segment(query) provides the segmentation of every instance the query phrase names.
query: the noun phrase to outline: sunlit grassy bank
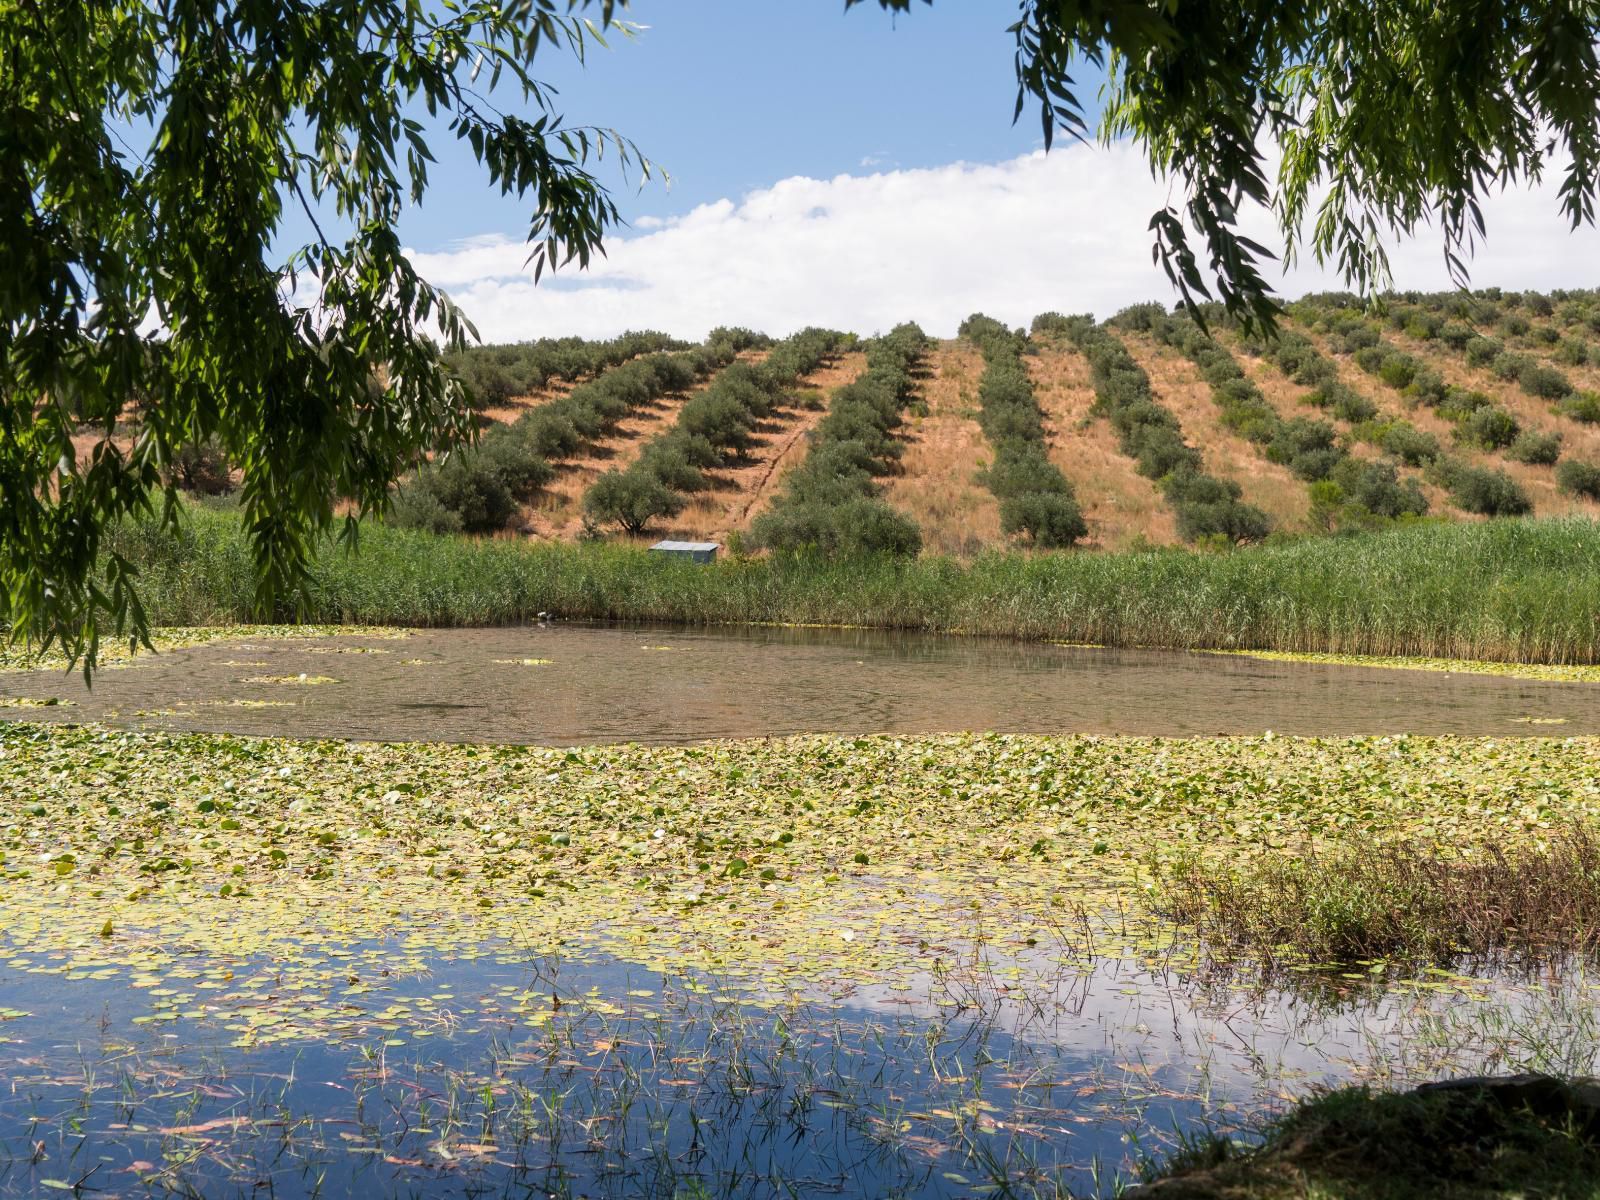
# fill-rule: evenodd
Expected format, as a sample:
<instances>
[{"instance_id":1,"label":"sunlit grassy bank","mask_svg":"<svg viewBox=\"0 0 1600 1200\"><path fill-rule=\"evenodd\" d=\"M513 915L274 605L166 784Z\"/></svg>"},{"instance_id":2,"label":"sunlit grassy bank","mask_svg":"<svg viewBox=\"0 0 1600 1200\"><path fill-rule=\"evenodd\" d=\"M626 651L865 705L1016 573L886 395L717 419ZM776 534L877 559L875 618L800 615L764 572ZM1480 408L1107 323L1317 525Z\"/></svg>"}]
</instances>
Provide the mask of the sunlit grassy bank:
<instances>
[{"instance_id":1,"label":"sunlit grassy bank","mask_svg":"<svg viewBox=\"0 0 1600 1200\"><path fill-rule=\"evenodd\" d=\"M707 568L661 560L635 548L468 540L372 528L365 533L358 556L331 550L322 560L303 620L328 623L462 625L517 622L544 612L563 618L706 623L774 622L855 625L1124 645L1431 657L1541 663L1600 662L1600 528L1590 521L1505 521L1467 525L1424 525L1349 538L1313 539L1226 553L1167 551L985 557L966 567L947 560L725 560ZM155 624L204 625L256 618L249 558L234 517L225 512L194 510L180 535L125 530L118 547L141 565L145 600Z\"/></svg>"}]
</instances>

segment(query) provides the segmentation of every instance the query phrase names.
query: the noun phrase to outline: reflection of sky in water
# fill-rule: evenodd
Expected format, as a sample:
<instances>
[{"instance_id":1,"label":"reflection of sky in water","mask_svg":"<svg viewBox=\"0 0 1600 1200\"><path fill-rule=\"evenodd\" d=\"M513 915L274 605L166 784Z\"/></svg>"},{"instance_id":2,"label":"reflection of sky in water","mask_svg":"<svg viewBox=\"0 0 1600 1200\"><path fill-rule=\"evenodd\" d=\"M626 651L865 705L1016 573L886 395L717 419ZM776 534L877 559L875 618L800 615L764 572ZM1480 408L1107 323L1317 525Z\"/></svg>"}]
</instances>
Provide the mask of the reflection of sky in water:
<instances>
[{"instance_id":1,"label":"reflection of sky in water","mask_svg":"<svg viewBox=\"0 0 1600 1200\"><path fill-rule=\"evenodd\" d=\"M1594 685L1534 682L1494 677L1260 661L1230 656L1101 649L872 631L767 629L669 630L557 625L548 627L416 631L406 639L283 640L219 643L167 652L133 668L103 671L91 694L76 676L50 672L0 674L0 696L59 697L75 704L67 709L0 708L0 715L38 720L111 719L171 727L299 737L569 743L628 740L672 741L814 732L950 732L976 730L1188 736L1265 731L1314 735L1390 733L1497 735L1600 733ZM317 685L254 680L293 680L303 673L335 680Z\"/></svg>"},{"instance_id":2,"label":"reflection of sky in water","mask_svg":"<svg viewBox=\"0 0 1600 1200\"><path fill-rule=\"evenodd\" d=\"M141 1178L160 1174L162 1186L214 1195L323 1193L459 1195L473 1182L498 1194L683 1195L695 1179L712 1195L963 1196L984 1177L972 1153L989 1154L1025 1186L1032 1168L1086 1190L1099 1170L1129 1168L1141 1151L1159 1154L1177 1128L1237 1127L1320 1084L1375 1077L1391 1084L1524 1063L1536 1040L1553 1039L1574 1047L1568 1069L1593 1069L1593 993L1577 983L1554 1012L1538 990L1494 984L1491 999L1465 1001L1457 990L1391 992L1337 1006L1280 992L1239 992L1126 960L1062 966L1044 960L984 964L983 969L787 1005L734 1004L718 979L667 980L610 960L525 963L502 953L470 961L437 962L427 975L375 981L371 991L330 1000L330 1021L351 1031L346 1038L235 1050L230 1019L148 1021L152 999L122 978L65 980L0 967L0 1010L32 1014L0 1022L0 1053L11 1087L0 1095L0 1195L32 1195L46 1179L99 1187L103 1194L144 1194ZM532 1001L533 1015L512 1013L512 996Z\"/></svg>"}]
</instances>

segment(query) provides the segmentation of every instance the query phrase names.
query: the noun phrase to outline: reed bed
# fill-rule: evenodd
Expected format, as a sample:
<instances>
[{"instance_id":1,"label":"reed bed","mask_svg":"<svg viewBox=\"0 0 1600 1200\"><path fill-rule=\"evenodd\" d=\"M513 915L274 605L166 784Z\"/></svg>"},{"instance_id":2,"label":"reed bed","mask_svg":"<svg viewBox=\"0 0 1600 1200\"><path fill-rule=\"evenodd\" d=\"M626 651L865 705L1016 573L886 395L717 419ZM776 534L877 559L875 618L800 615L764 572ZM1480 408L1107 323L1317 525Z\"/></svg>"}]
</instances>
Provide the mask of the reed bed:
<instances>
[{"instance_id":1,"label":"reed bed","mask_svg":"<svg viewBox=\"0 0 1600 1200\"><path fill-rule=\"evenodd\" d=\"M193 507L177 533L141 525L120 530L114 545L141 569L142 593L152 625L202 625L272 618L335 624L465 626L523 622L545 612L557 618L707 624L754 623L845 625L1158 648L1245 649L1563 664L1600 662L1600 526L1582 519L1502 520L1473 524L1428 523L1340 538L1311 538L1223 552L1164 549L1091 554L992 554L965 565L941 557L823 560L803 557L727 558L707 567L667 560L639 548L463 538L376 527L363 531L358 554L329 546L300 605L265 614L256 606L251 561L236 513Z\"/></svg>"}]
</instances>

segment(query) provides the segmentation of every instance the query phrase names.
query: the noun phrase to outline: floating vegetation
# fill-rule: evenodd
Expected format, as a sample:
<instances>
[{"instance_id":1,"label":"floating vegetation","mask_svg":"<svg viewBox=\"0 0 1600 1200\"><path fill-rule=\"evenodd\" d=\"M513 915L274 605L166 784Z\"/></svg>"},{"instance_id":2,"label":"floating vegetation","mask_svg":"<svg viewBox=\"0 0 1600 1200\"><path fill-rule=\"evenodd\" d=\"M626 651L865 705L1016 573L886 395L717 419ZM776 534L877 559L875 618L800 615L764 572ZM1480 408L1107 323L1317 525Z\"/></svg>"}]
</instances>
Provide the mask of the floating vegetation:
<instances>
[{"instance_id":1,"label":"floating vegetation","mask_svg":"<svg viewBox=\"0 0 1600 1200\"><path fill-rule=\"evenodd\" d=\"M340 682L339 680L329 676L311 675L303 672L297 675L270 675L245 677L239 681L246 684L299 685L313 686Z\"/></svg>"},{"instance_id":2,"label":"floating vegetation","mask_svg":"<svg viewBox=\"0 0 1600 1200\"><path fill-rule=\"evenodd\" d=\"M0 708L26 709L39 708L74 707L73 701L56 698L0 697Z\"/></svg>"},{"instance_id":3,"label":"floating vegetation","mask_svg":"<svg viewBox=\"0 0 1600 1200\"><path fill-rule=\"evenodd\" d=\"M1170 1151L1175 1128L1247 1128L1249 1117L1324 1080L1407 1078L1478 1063L1536 1064L1547 1022L1485 982L1438 968L1391 980L1364 967L1293 996L1205 995L1205 947L1156 915L1155 879L1193 862L1221 872L1362 848L1444 847L1467 862L1540 852L1600 819L1600 742L1591 739L1289 738L800 737L682 747L535 747L312 742L16 724L0 727L0 1037L16 1047L0 1112L1 1195L105 1181L210 1196L269 1178L276 1191L448 1192L515 1181L548 1195L1056 1196L1125 1174L1140 1155ZM1555 1017L1563 1063L1593 1062L1595 1004L1587 1016Z\"/></svg>"},{"instance_id":4,"label":"floating vegetation","mask_svg":"<svg viewBox=\"0 0 1600 1200\"><path fill-rule=\"evenodd\" d=\"M550 665L554 660L547 658L498 658L491 660L494 664L504 665L514 665L535 666Z\"/></svg>"},{"instance_id":5,"label":"floating vegetation","mask_svg":"<svg viewBox=\"0 0 1600 1200\"><path fill-rule=\"evenodd\" d=\"M277 640L324 638L334 636L399 639L409 636L409 631L388 626L323 624L285 625L238 625L157 628L151 631L151 643L157 653L218 642L262 638ZM37 653L22 645L0 643L0 671L65 669L70 665L66 656L54 647L43 653ZM140 655L150 653L142 647L131 648L126 641L107 640L99 647L98 660L100 667L127 667L136 665ZM329 652L358 653L365 651L357 647L341 647ZM241 650L253 649L242 645Z\"/></svg>"},{"instance_id":6,"label":"floating vegetation","mask_svg":"<svg viewBox=\"0 0 1600 1200\"><path fill-rule=\"evenodd\" d=\"M1223 654L1273 661L1488 675L1534 680L1574 683L1600 682L1600 666L1594 665L1496 662L1448 658L1375 656L1371 655L1286 652L1265 650L1215 650L1202 653Z\"/></svg>"}]
</instances>

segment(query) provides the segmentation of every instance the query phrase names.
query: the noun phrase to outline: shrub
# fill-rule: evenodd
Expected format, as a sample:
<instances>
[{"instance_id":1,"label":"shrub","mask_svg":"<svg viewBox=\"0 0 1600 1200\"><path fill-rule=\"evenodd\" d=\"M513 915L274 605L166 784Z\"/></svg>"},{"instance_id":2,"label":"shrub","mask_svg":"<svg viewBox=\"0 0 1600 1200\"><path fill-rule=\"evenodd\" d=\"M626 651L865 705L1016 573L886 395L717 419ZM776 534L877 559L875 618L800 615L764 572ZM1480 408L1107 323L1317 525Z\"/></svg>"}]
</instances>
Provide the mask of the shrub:
<instances>
[{"instance_id":1,"label":"shrub","mask_svg":"<svg viewBox=\"0 0 1600 1200\"><path fill-rule=\"evenodd\" d=\"M1415 480L1400 481L1397 469L1392 462L1360 462L1354 459L1346 459L1331 477L1347 500L1375 516L1393 519L1403 516L1420 516L1427 512L1428 504Z\"/></svg>"},{"instance_id":2,"label":"shrub","mask_svg":"<svg viewBox=\"0 0 1600 1200\"><path fill-rule=\"evenodd\" d=\"M1592 424L1600 422L1600 393L1589 391L1577 391L1559 403L1557 410L1561 414L1579 422Z\"/></svg>"},{"instance_id":3,"label":"shrub","mask_svg":"<svg viewBox=\"0 0 1600 1200\"><path fill-rule=\"evenodd\" d=\"M1343 332L1341 342L1345 354L1358 354L1365 349L1375 349L1379 347L1380 337L1378 330L1364 323L1356 323Z\"/></svg>"},{"instance_id":4,"label":"shrub","mask_svg":"<svg viewBox=\"0 0 1600 1200\"><path fill-rule=\"evenodd\" d=\"M1481 336L1477 336L1468 340L1464 348L1466 358L1469 364L1476 367L1485 366L1492 362L1504 352L1504 346L1496 340Z\"/></svg>"},{"instance_id":5,"label":"shrub","mask_svg":"<svg viewBox=\"0 0 1600 1200\"><path fill-rule=\"evenodd\" d=\"M1509 336L1516 337L1526 335L1531 327L1529 320L1519 313L1507 313L1500 322L1500 328Z\"/></svg>"},{"instance_id":6,"label":"shrub","mask_svg":"<svg viewBox=\"0 0 1600 1200\"><path fill-rule=\"evenodd\" d=\"M1442 451L1437 439L1431 434L1418 429L1406 422L1398 421L1383 427L1378 433L1375 442L1383 451L1396 457L1409 466L1419 466L1435 460Z\"/></svg>"},{"instance_id":7,"label":"shrub","mask_svg":"<svg viewBox=\"0 0 1600 1200\"><path fill-rule=\"evenodd\" d=\"M1522 488L1504 472L1458 464L1453 464L1447 475L1447 485L1453 502L1465 511L1490 516L1510 516L1526 514L1531 511L1532 505Z\"/></svg>"},{"instance_id":8,"label":"shrub","mask_svg":"<svg viewBox=\"0 0 1600 1200\"><path fill-rule=\"evenodd\" d=\"M1000 507L1000 520L1002 531L1008 534L1025 533L1037 547L1049 549L1070 547L1087 534L1087 525L1076 502L1070 495L1057 491L1039 491L1011 495L1002 500Z\"/></svg>"},{"instance_id":9,"label":"shrub","mask_svg":"<svg viewBox=\"0 0 1600 1200\"><path fill-rule=\"evenodd\" d=\"M1374 344L1357 349L1354 355L1355 361L1360 369L1369 374L1379 374L1390 355L1382 348Z\"/></svg>"},{"instance_id":10,"label":"shrub","mask_svg":"<svg viewBox=\"0 0 1600 1200\"><path fill-rule=\"evenodd\" d=\"M791 553L813 552L830 556L869 554L915 556L921 549L921 535L914 522L875 497L856 497L841 505L818 503L787 503L776 505L758 517L752 527L752 541L775 551Z\"/></svg>"},{"instance_id":11,"label":"shrub","mask_svg":"<svg viewBox=\"0 0 1600 1200\"><path fill-rule=\"evenodd\" d=\"M1548 400L1559 400L1572 393L1573 387L1564 374L1553 367L1529 360L1518 370L1517 379L1520 387L1529 394Z\"/></svg>"},{"instance_id":12,"label":"shrub","mask_svg":"<svg viewBox=\"0 0 1600 1200\"><path fill-rule=\"evenodd\" d=\"M649 471L635 467L626 471L610 470L601 475L584 495L583 504L586 515L598 524L616 524L629 534L638 535L656 517L675 515L685 507L684 499Z\"/></svg>"},{"instance_id":13,"label":"shrub","mask_svg":"<svg viewBox=\"0 0 1600 1200\"><path fill-rule=\"evenodd\" d=\"M1556 482L1563 492L1600 501L1600 465L1593 463L1569 459L1558 466L1556 472Z\"/></svg>"},{"instance_id":14,"label":"shrub","mask_svg":"<svg viewBox=\"0 0 1600 1200\"><path fill-rule=\"evenodd\" d=\"M1384 356L1377 374L1388 386L1398 389L1403 389L1410 386L1422 368L1415 358L1401 351L1390 351Z\"/></svg>"},{"instance_id":15,"label":"shrub","mask_svg":"<svg viewBox=\"0 0 1600 1200\"><path fill-rule=\"evenodd\" d=\"M1509 382L1517 380L1524 371L1536 364L1525 355L1506 352L1495 357L1488 366L1498 379Z\"/></svg>"},{"instance_id":16,"label":"shrub","mask_svg":"<svg viewBox=\"0 0 1600 1200\"><path fill-rule=\"evenodd\" d=\"M497 470L479 454L469 449L453 454L442 463L423 468L403 487L392 520L402 526L425 528L443 532L488 533L506 528L516 511L516 500ZM408 496L408 491L422 494Z\"/></svg>"},{"instance_id":17,"label":"shrub","mask_svg":"<svg viewBox=\"0 0 1600 1200\"><path fill-rule=\"evenodd\" d=\"M1272 528L1271 518L1261 510L1235 500L1207 503L1185 503L1175 506L1179 536L1190 542L1210 537L1221 537L1234 544L1258 542L1266 538Z\"/></svg>"},{"instance_id":18,"label":"shrub","mask_svg":"<svg viewBox=\"0 0 1600 1200\"><path fill-rule=\"evenodd\" d=\"M1510 445L1521 432L1519 424L1511 413L1497 406L1489 405L1470 412L1457 425L1454 436L1462 444L1488 450L1493 450Z\"/></svg>"},{"instance_id":19,"label":"shrub","mask_svg":"<svg viewBox=\"0 0 1600 1200\"><path fill-rule=\"evenodd\" d=\"M226 494L232 490L231 470L225 450L215 437L184 444L172 458L166 474L173 486L198 495L211 496Z\"/></svg>"},{"instance_id":20,"label":"shrub","mask_svg":"<svg viewBox=\"0 0 1600 1200\"><path fill-rule=\"evenodd\" d=\"M645 446L636 463L637 469L652 476L665 487L675 492L690 493L703 489L707 483L699 466L690 459L691 438L687 435L659 438Z\"/></svg>"},{"instance_id":21,"label":"shrub","mask_svg":"<svg viewBox=\"0 0 1600 1200\"><path fill-rule=\"evenodd\" d=\"M1439 332L1439 339L1455 351L1459 353L1464 351L1468 344L1473 341L1476 336L1471 327L1460 323L1451 322L1444 325Z\"/></svg>"},{"instance_id":22,"label":"shrub","mask_svg":"<svg viewBox=\"0 0 1600 1200\"><path fill-rule=\"evenodd\" d=\"M1324 479L1344 455L1336 447L1336 430L1326 422L1298 418L1278 423L1273 439L1265 449L1268 459L1286 466L1299 478L1309 481Z\"/></svg>"},{"instance_id":23,"label":"shrub","mask_svg":"<svg viewBox=\"0 0 1600 1200\"><path fill-rule=\"evenodd\" d=\"M1558 461L1563 440L1562 434L1558 431L1541 432L1533 430L1523 430L1506 450L1507 456L1513 460L1532 465L1552 465Z\"/></svg>"},{"instance_id":24,"label":"shrub","mask_svg":"<svg viewBox=\"0 0 1600 1200\"><path fill-rule=\"evenodd\" d=\"M1554 356L1557 361L1568 366L1581 366L1590 360L1591 350L1587 342L1578 337L1563 338L1556 346Z\"/></svg>"}]
</instances>

